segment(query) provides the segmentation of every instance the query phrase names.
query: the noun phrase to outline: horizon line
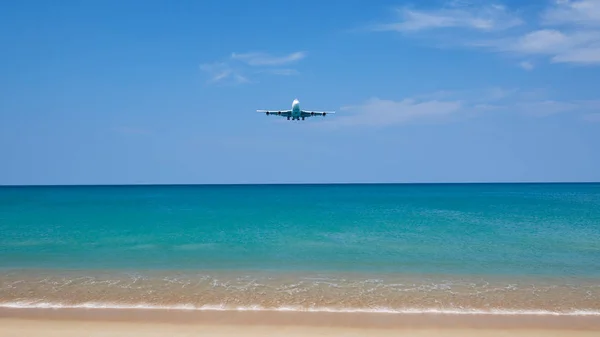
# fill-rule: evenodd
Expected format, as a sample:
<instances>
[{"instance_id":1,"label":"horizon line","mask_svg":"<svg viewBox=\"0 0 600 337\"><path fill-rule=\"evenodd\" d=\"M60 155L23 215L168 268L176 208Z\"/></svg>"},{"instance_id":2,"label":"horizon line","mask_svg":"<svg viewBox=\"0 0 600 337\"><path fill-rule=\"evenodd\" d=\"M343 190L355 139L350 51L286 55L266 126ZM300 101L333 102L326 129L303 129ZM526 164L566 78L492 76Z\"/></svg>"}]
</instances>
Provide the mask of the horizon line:
<instances>
[{"instance_id":1,"label":"horizon line","mask_svg":"<svg viewBox=\"0 0 600 337\"><path fill-rule=\"evenodd\" d=\"M0 188L3 187L106 187L145 186L149 187L154 186L257 186L308 185L480 185L523 184L598 184L600 181L508 181L504 182L500 181L480 182L473 182L309 182L269 183L124 183L102 184L0 184Z\"/></svg>"}]
</instances>

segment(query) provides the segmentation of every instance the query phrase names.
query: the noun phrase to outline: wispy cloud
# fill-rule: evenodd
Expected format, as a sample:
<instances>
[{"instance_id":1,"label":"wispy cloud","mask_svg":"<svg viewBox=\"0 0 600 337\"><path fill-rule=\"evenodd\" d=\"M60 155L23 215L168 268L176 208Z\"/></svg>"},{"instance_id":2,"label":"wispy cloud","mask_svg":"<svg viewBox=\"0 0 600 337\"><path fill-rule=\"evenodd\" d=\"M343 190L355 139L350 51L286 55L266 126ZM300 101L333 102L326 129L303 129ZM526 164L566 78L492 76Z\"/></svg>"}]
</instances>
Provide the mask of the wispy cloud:
<instances>
[{"instance_id":1,"label":"wispy cloud","mask_svg":"<svg viewBox=\"0 0 600 337\"><path fill-rule=\"evenodd\" d=\"M534 64L530 62L526 61L523 61L519 63L519 66L524 69L530 71L528 70L533 70L534 66Z\"/></svg>"},{"instance_id":2,"label":"wispy cloud","mask_svg":"<svg viewBox=\"0 0 600 337\"><path fill-rule=\"evenodd\" d=\"M521 25L523 22L520 18L506 10L504 6L495 4L491 5L477 7L460 4L455 2L444 8L425 10L420 10L407 7L395 9L399 19L395 22L376 25L372 27L373 30L380 31L388 31L411 32L441 28L463 28L484 31L504 30L516 26Z\"/></svg>"},{"instance_id":3,"label":"wispy cloud","mask_svg":"<svg viewBox=\"0 0 600 337\"><path fill-rule=\"evenodd\" d=\"M289 68L282 68L276 67L296 62L306 57L307 52L296 52L286 55L275 56L262 52L251 52L247 53L232 53L229 58L224 60L210 63L204 63L200 65L200 69L209 75L208 83L233 84L237 84L252 83L250 76L254 74L264 73L283 76L296 75L300 73L295 69Z\"/></svg>"},{"instance_id":4,"label":"wispy cloud","mask_svg":"<svg viewBox=\"0 0 600 337\"><path fill-rule=\"evenodd\" d=\"M600 100L579 100L565 101L549 99L547 95L540 91L498 88L456 91L450 90L421 95L411 98L405 98L400 100L382 99L377 97L369 98L365 102L342 107L339 114L327 121L325 125L340 127L358 126L369 127L379 127L397 125L415 122L441 122L490 114L508 113L515 114L530 118L543 118L564 113L571 113L581 120L594 121L600 118Z\"/></svg>"},{"instance_id":5,"label":"wispy cloud","mask_svg":"<svg viewBox=\"0 0 600 337\"><path fill-rule=\"evenodd\" d=\"M224 82L228 81L235 84L248 83L251 81L242 74L241 75L241 71L224 62L216 62L214 63L200 64L200 69L208 74L210 78L207 80L211 83Z\"/></svg>"},{"instance_id":6,"label":"wispy cloud","mask_svg":"<svg viewBox=\"0 0 600 337\"><path fill-rule=\"evenodd\" d=\"M259 52L251 52L247 53L243 53L239 54L233 52L230 59L239 60L248 64L252 66L270 66L283 65L294 62L298 61L306 57L306 52L295 52L287 55L277 56L273 56L265 53Z\"/></svg>"},{"instance_id":7,"label":"wispy cloud","mask_svg":"<svg viewBox=\"0 0 600 337\"><path fill-rule=\"evenodd\" d=\"M474 89L468 90L444 90L418 95L414 98L420 100L458 100L481 104L487 104L499 101L511 97L524 94L516 88L489 87L489 88Z\"/></svg>"},{"instance_id":8,"label":"wispy cloud","mask_svg":"<svg viewBox=\"0 0 600 337\"><path fill-rule=\"evenodd\" d=\"M406 7L399 9L400 21L378 25L373 28L374 31L397 31L402 33L429 32L427 38L436 38L435 32L442 34L436 37L446 45L453 42L458 47L477 48L494 52L506 53L520 57L533 57L546 58L552 63L566 63L586 65L600 65L600 0L581 0L575 1L557 0L549 4L530 19L526 25L521 17L504 6L497 4L483 6L461 5L425 10L410 9ZM467 29L474 34L447 35L452 32L451 28ZM531 70L532 61L524 61L518 64L525 70Z\"/></svg>"},{"instance_id":9,"label":"wispy cloud","mask_svg":"<svg viewBox=\"0 0 600 337\"><path fill-rule=\"evenodd\" d=\"M556 0L554 5L546 9L541 15L543 23L549 25L583 25L600 27L600 1L596 0L580 0L576 1L562 0Z\"/></svg>"},{"instance_id":10,"label":"wispy cloud","mask_svg":"<svg viewBox=\"0 0 600 337\"><path fill-rule=\"evenodd\" d=\"M570 32L564 32L553 29L542 29L527 33L521 36L493 40L477 43L478 46L490 48L496 51L513 53L522 56L548 56L551 62L558 63L600 64L600 31L596 31L578 30Z\"/></svg>"},{"instance_id":11,"label":"wispy cloud","mask_svg":"<svg viewBox=\"0 0 600 337\"><path fill-rule=\"evenodd\" d=\"M573 102L566 101L546 100L542 100L544 101L518 102L511 105L505 106L508 108L512 108L514 111L519 112L535 117L544 117L566 112L572 111L582 107L581 105Z\"/></svg>"},{"instance_id":12,"label":"wispy cloud","mask_svg":"<svg viewBox=\"0 0 600 337\"><path fill-rule=\"evenodd\" d=\"M514 90L509 94L495 102L491 101L487 102L488 107L488 111L495 111L499 113L515 113L522 116L536 118L543 118L564 113L569 113L581 119L587 114L600 111L600 100L566 100L552 99L549 94L542 91L520 90ZM466 106L476 107L478 103L471 101L467 101Z\"/></svg>"},{"instance_id":13,"label":"wispy cloud","mask_svg":"<svg viewBox=\"0 0 600 337\"><path fill-rule=\"evenodd\" d=\"M343 113L330 120L332 125L343 126L385 126L405 123L414 121L427 119L429 120L439 118L458 112L462 106L460 101L442 101L434 100L426 101L409 98L398 101L374 97L361 104L346 106L340 109Z\"/></svg>"}]
</instances>

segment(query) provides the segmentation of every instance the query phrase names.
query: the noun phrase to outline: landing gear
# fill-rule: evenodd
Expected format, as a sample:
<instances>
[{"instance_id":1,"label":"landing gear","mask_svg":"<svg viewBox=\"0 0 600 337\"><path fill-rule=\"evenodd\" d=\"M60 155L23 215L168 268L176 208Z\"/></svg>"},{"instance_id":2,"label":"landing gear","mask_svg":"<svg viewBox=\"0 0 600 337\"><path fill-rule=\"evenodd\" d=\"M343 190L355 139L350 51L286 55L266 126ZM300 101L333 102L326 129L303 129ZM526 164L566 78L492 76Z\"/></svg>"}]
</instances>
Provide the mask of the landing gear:
<instances>
[{"instance_id":1,"label":"landing gear","mask_svg":"<svg viewBox=\"0 0 600 337\"><path fill-rule=\"evenodd\" d=\"M305 120L305 117L302 117L302 120Z\"/></svg>"},{"instance_id":2,"label":"landing gear","mask_svg":"<svg viewBox=\"0 0 600 337\"><path fill-rule=\"evenodd\" d=\"M288 115L287 120L290 120L290 117Z\"/></svg>"}]
</instances>

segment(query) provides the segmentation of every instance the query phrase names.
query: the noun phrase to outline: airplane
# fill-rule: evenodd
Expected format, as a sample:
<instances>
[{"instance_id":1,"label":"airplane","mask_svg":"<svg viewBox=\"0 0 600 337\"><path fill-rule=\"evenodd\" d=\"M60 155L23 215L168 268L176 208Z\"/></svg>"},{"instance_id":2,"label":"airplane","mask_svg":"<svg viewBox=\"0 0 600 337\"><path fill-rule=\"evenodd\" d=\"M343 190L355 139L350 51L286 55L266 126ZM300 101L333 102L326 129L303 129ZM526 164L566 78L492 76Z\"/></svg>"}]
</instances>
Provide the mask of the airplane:
<instances>
[{"instance_id":1,"label":"airplane","mask_svg":"<svg viewBox=\"0 0 600 337\"><path fill-rule=\"evenodd\" d=\"M300 108L299 99L294 99L292 103L292 110L257 110L257 112L266 113L267 116L272 114L278 116L287 117L287 120L298 120L302 119L303 121L305 117L318 116L325 116L328 114L334 114L336 111L313 111L303 110Z\"/></svg>"}]
</instances>

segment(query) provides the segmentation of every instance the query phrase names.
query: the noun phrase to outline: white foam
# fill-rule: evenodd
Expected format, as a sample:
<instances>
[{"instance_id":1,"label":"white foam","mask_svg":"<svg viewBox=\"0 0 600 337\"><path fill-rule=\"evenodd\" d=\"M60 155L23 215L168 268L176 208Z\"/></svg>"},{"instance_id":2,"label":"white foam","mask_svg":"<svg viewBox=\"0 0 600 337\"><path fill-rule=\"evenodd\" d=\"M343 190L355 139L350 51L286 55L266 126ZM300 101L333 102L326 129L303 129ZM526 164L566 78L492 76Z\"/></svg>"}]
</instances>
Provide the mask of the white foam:
<instances>
[{"instance_id":1,"label":"white foam","mask_svg":"<svg viewBox=\"0 0 600 337\"><path fill-rule=\"evenodd\" d=\"M545 310L529 310L495 309L486 310L476 309L448 309L402 308L395 309L391 308L341 308L319 307L308 308L304 307L285 307L267 308L259 306L243 306L207 305L198 306L191 304L165 305L157 305L141 303L139 304L125 304L94 302L88 302L77 304L68 304L44 302L4 302L0 303L0 308L25 309L127 309L160 310L203 311L254 311L277 312L318 312L341 313L375 313L398 314L440 314L463 315L531 315L570 316L600 316L600 311L584 310L576 310L561 312Z\"/></svg>"}]
</instances>

